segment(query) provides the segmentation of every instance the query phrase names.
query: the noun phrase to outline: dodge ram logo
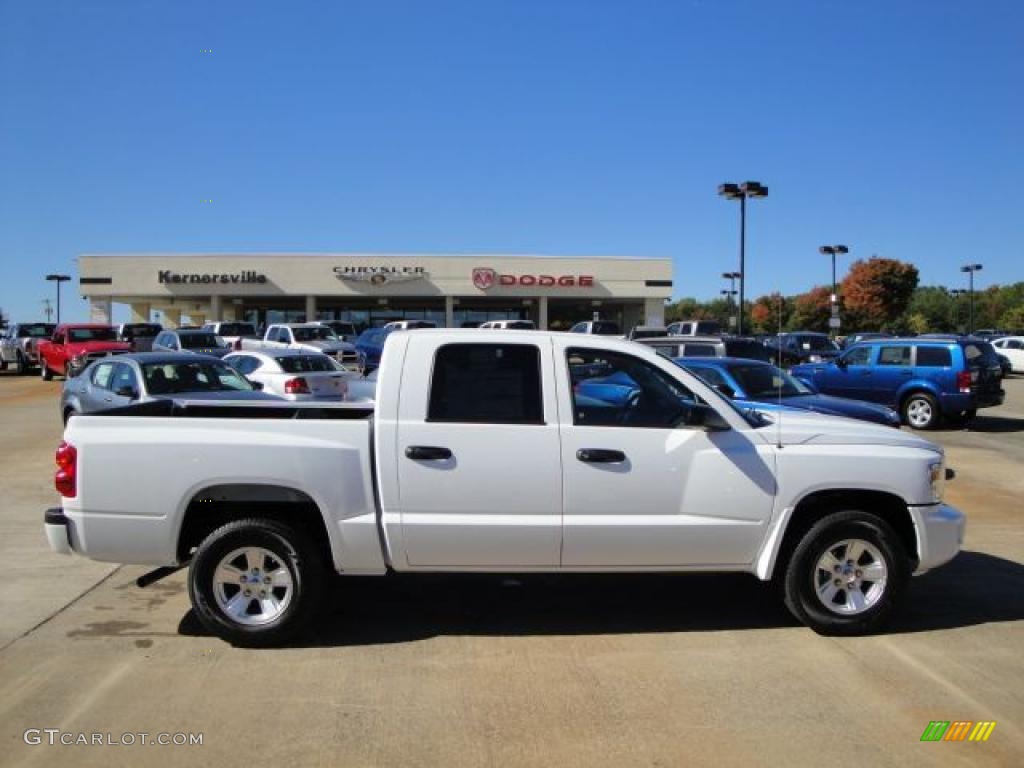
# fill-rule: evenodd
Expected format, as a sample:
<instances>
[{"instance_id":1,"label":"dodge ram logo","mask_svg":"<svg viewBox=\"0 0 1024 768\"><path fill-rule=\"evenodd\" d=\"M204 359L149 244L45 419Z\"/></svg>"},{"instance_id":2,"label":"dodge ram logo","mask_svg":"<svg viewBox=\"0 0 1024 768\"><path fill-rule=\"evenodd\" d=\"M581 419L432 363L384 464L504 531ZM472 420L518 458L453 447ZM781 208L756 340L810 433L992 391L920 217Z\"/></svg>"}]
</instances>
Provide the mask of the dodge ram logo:
<instances>
[{"instance_id":1,"label":"dodge ram logo","mask_svg":"<svg viewBox=\"0 0 1024 768\"><path fill-rule=\"evenodd\" d=\"M481 290L486 290L492 287L496 282L497 278L497 274L495 270L491 268L474 268L472 271L472 281L474 286Z\"/></svg>"}]
</instances>

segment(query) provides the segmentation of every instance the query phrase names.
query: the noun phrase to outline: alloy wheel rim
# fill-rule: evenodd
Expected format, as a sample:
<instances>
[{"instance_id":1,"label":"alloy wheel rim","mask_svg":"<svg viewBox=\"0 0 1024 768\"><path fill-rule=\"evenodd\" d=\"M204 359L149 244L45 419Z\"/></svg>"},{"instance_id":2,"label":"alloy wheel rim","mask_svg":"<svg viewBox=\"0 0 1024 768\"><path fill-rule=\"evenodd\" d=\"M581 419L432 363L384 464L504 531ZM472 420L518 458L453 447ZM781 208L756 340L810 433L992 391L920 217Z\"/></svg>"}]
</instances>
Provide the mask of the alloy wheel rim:
<instances>
[{"instance_id":1,"label":"alloy wheel rim","mask_svg":"<svg viewBox=\"0 0 1024 768\"><path fill-rule=\"evenodd\" d=\"M812 587L820 603L833 613L844 616L852 616L866 612L876 605L884 595L888 579L888 569L880 550L871 543L861 539L846 539L835 543L826 548L817 561L812 576Z\"/></svg>"},{"instance_id":2,"label":"alloy wheel rim","mask_svg":"<svg viewBox=\"0 0 1024 768\"><path fill-rule=\"evenodd\" d=\"M292 574L279 555L266 548L250 546L233 550L220 560L213 574L213 591L217 606L226 617L239 624L247 626L259 626L269 624L281 616L289 606L295 591Z\"/></svg>"},{"instance_id":3,"label":"alloy wheel rim","mask_svg":"<svg viewBox=\"0 0 1024 768\"><path fill-rule=\"evenodd\" d=\"M927 401L919 399L914 399L908 406L908 417L911 423L917 426L927 424L932 419L932 409L930 405Z\"/></svg>"}]
</instances>

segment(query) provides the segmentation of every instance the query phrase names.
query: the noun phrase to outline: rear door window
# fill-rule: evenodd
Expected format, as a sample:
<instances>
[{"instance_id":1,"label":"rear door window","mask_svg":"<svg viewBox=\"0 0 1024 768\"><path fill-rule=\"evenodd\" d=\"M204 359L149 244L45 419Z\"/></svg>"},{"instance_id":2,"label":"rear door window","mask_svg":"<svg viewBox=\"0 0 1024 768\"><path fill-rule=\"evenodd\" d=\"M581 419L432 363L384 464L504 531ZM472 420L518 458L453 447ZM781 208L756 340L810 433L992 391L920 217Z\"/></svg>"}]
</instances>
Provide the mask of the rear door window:
<instances>
[{"instance_id":1,"label":"rear door window","mask_svg":"<svg viewBox=\"0 0 1024 768\"><path fill-rule=\"evenodd\" d=\"M438 349L434 362L429 399L427 421L436 422L496 423L537 425L544 423L539 348L533 345L511 344L447 344Z\"/></svg>"},{"instance_id":2,"label":"rear door window","mask_svg":"<svg viewBox=\"0 0 1024 768\"><path fill-rule=\"evenodd\" d=\"M881 366L909 366L911 363L911 346L884 346L880 348L877 364Z\"/></svg>"},{"instance_id":3,"label":"rear door window","mask_svg":"<svg viewBox=\"0 0 1024 768\"><path fill-rule=\"evenodd\" d=\"M923 346L917 347L917 354L916 365L922 367L950 367L952 364L950 349L945 347Z\"/></svg>"}]
</instances>

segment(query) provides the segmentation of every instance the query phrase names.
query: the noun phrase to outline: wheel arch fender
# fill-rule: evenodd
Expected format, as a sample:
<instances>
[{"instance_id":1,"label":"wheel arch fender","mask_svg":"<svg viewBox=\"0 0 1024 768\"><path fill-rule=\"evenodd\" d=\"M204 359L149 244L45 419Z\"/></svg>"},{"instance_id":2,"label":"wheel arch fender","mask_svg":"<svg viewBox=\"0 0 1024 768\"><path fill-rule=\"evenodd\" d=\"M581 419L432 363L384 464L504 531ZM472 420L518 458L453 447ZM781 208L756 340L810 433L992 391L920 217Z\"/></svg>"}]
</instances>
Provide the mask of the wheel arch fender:
<instances>
[{"instance_id":1,"label":"wheel arch fender","mask_svg":"<svg viewBox=\"0 0 1024 768\"><path fill-rule=\"evenodd\" d=\"M764 581L771 580L780 566L786 562L801 538L816 522L829 513L845 510L859 510L876 515L885 520L895 531L914 565L919 559L917 530L906 500L891 491L854 488L820 488L806 493L780 512L769 528L762 548L753 564L755 576Z\"/></svg>"}]
</instances>

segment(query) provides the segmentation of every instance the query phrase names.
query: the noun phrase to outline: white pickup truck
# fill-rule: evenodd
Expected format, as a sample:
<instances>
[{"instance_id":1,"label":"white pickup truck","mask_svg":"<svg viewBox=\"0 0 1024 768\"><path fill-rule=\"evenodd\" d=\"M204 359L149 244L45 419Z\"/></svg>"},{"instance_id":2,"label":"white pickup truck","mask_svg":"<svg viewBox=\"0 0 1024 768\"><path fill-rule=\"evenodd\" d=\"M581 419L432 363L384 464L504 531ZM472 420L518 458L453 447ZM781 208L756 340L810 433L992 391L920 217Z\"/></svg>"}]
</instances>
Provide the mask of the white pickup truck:
<instances>
[{"instance_id":1,"label":"white pickup truck","mask_svg":"<svg viewBox=\"0 0 1024 768\"><path fill-rule=\"evenodd\" d=\"M435 571L514 572L740 571L780 583L789 609L819 633L855 634L876 631L890 615L910 576L949 561L961 548L965 523L963 514L941 501L947 473L941 448L917 436L857 421L793 411L766 417L739 408L672 362L639 345L602 336L521 331L421 330L391 333L384 348L375 409L353 405L161 403L70 419L57 458L62 507L46 511L45 529L53 550L108 561L174 567L190 564L190 597L201 622L219 636L241 645L277 645L314 616L328 569L344 574Z\"/></svg>"},{"instance_id":2,"label":"white pickup truck","mask_svg":"<svg viewBox=\"0 0 1024 768\"><path fill-rule=\"evenodd\" d=\"M290 349L322 353L334 358L341 364L354 367L357 359L354 345L339 338L331 327L320 323L290 323L286 324L273 324L267 327L263 339L241 338L235 349L269 351L275 349Z\"/></svg>"}]
</instances>

